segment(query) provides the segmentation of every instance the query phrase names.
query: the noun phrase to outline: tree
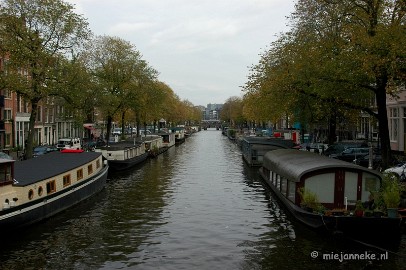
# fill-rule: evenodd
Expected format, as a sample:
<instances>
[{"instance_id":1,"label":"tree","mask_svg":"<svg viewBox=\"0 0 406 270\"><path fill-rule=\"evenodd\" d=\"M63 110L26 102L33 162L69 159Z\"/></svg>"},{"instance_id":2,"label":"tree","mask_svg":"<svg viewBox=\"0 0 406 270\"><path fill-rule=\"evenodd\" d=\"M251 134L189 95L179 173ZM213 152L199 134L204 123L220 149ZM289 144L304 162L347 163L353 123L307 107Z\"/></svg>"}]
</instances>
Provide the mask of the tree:
<instances>
[{"instance_id":1,"label":"tree","mask_svg":"<svg viewBox=\"0 0 406 270\"><path fill-rule=\"evenodd\" d=\"M225 121L230 123L231 127L236 127L236 125L241 124L244 122L243 111L243 105L242 107L243 102L241 98L239 97L233 96L235 97L230 97L224 104L221 110L220 115L221 120Z\"/></svg>"},{"instance_id":2,"label":"tree","mask_svg":"<svg viewBox=\"0 0 406 270\"><path fill-rule=\"evenodd\" d=\"M330 126L330 142L335 138L335 127L339 118L345 116L352 118L355 112L361 110L378 119L383 163L386 167L391 159L391 153L386 106L386 94L396 96L405 77L405 63L404 58L406 50L403 45L406 41L405 28L406 1L389 0L349 0L341 1L319 0L300 0L296 5L296 9L291 18L293 27L291 32L286 33L273 43L271 49L261 57L261 61L254 69L245 89L252 97L269 97L270 104L277 104L281 111L288 110L294 115L304 116L310 121L325 115ZM368 101L375 97L377 110L375 112Z\"/></svg>"},{"instance_id":3,"label":"tree","mask_svg":"<svg viewBox=\"0 0 406 270\"><path fill-rule=\"evenodd\" d=\"M7 54L11 56L1 77L3 86L15 92L31 104L31 113L25 151L25 158L31 158L33 149L34 126L37 113L38 104L41 100L50 95L59 95L58 83L65 83L54 70L67 55L77 49L88 39L91 34L86 21L83 17L74 13L72 5L66 3L60 0L4 0L0 7L0 23L1 49L3 55Z\"/></svg>"},{"instance_id":4,"label":"tree","mask_svg":"<svg viewBox=\"0 0 406 270\"><path fill-rule=\"evenodd\" d=\"M100 108L107 120L107 140L108 142L111 129L113 118L119 115L124 119L124 113L134 104L134 100L138 100L143 99L138 91L143 87L145 79L156 76L156 71L149 67L145 61L141 59L142 55L136 49L132 44L118 37L98 36L92 43L86 54L89 69L95 77L98 84L98 94L100 102ZM121 122L122 129L125 123Z\"/></svg>"},{"instance_id":5,"label":"tree","mask_svg":"<svg viewBox=\"0 0 406 270\"><path fill-rule=\"evenodd\" d=\"M317 30L334 29L328 33L336 33L334 43L331 35L327 36L321 35L319 51L324 52L326 64L324 64L323 74L319 74L318 78L323 84L330 83L341 86L335 92L336 96L333 100L338 104L349 108L362 110L377 118L379 125L379 131L384 168L391 162L391 153L386 105L386 98L387 94L395 96L404 82L405 74L405 63L404 58L406 51L404 45L406 41L405 20L406 2L393 0L363 0L351 1L303 0L298 2L298 6L305 7L301 9L297 9L298 19L297 29L303 29L303 25L310 25L313 18L318 18L317 14L324 14L328 11L335 16L319 20ZM365 102L371 95L375 96L377 112L373 111Z\"/></svg>"}]
</instances>

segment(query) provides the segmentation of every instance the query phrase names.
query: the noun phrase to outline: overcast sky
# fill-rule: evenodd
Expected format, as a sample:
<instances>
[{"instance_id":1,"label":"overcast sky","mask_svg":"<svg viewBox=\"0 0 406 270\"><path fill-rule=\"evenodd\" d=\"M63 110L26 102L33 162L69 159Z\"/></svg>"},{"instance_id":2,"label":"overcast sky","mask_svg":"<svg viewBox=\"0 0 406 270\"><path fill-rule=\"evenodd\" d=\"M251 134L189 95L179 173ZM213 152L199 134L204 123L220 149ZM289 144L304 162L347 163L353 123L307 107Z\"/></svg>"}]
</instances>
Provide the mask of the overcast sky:
<instances>
[{"instance_id":1,"label":"overcast sky","mask_svg":"<svg viewBox=\"0 0 406 270\"><path fill-rule=\"evenodd\" d=\"M209 103L223 103L232 96L242 96L241 86L246 82L249 74L249 67L259 62L259 55L281 33L289 30L286 17L294 10L294 0L67 0L76 6L76 13L83 15L88 21L90 27L94 34L116 36L132 43L143 56L146 61L159 72L159 80L168 84L182 100L187 99L195 105L201 105L205 106Z\"/></svg>"}]
</instances>

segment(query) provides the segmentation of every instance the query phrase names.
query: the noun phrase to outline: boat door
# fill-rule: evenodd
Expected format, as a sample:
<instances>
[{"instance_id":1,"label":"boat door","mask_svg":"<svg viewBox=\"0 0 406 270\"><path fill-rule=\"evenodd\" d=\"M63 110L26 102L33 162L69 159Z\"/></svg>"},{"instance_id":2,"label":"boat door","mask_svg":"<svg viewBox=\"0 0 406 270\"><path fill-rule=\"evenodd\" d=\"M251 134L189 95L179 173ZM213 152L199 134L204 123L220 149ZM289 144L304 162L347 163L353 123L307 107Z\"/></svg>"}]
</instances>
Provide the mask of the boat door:
<instances>
[{"instance_id":1,"label":"boat door","mask_svg":"<svg viewBox=\"0 0 406 270\"><path fill-rule=\"evenodd\" d=\"M341 169L336 171L335 182L334 205L335 208L346 208L346 206L355 206L357 200L361 199L361 190L362 178L360 173L356 172L352 172L346 171Z\"/></svg>"},{"instance_id":2,"label":"boat door","mask_svg":"<svg viewBox=\"0 0 406 270\"><path fill-rule=\"evenodd\" d=\"M334 197L334 208L341 208L341 209L345 207L344 204L344 193L345 175L345 171L341 169L340 171L340 169L336 171L335 178Z\"/></svg>"}]
</instances>

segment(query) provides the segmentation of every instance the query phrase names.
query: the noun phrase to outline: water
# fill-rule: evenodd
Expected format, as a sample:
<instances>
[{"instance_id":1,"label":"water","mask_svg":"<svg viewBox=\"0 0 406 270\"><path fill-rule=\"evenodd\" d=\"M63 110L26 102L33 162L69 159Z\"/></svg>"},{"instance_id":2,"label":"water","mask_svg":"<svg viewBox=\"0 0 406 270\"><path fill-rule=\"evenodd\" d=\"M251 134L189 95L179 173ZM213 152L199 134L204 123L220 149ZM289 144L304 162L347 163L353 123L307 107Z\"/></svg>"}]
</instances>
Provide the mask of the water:
<instances>
[{"instance_id":1,"label":"water","mask_svg":"<svg viewBox=\"0 0 406 270\"><path fill-rule=\"evenodd\" d=\"M111 176L105 189L94 197L44 222L35 225L7 238L0 239L0 269L251 269L405 269L406 257L406 238L398 249L388 253L388 258L383 260L332 260L322 259L322 253L338 256L352 254L385 254L385 251L366 246L350 241L319 235L292 221L279 206L269 189L263 184L255 168L248 168L243 161L239 149L218 131L211 129L194 134L183 144L172 148L167 152L131 170ZM318 258L311 258L312 251L318 252Z\"/></svg>"}]
</instances>

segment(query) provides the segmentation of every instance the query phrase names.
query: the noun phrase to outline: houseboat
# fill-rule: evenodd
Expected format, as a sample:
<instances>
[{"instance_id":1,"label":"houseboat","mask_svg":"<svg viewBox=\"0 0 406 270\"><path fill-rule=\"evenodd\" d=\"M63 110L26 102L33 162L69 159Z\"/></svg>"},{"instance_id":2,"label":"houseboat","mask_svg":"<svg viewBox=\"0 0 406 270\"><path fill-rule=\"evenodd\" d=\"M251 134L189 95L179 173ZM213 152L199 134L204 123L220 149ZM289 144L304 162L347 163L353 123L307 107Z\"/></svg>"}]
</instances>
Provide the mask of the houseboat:
<instances>
[{"instance_id":1,"label":"houseboat","mask_svg":"<svg viewBox=\"0 0 406 270\"><path fill-rule=\"evenodd\" d=\"M294 147L295 143L291 140L287 140L280 138L260 137L249 136L241 138L241 147L243 158L248 165L253 166L261 166L262 164L264 155L269 151L279 149L290 149Z\"/></svg>"},{"instance_id":2,"label":"houseboat","mask_svg":"<svg viewBox=\"0 0 406 270\"><path fill-rule=\"evenodd\" d=\"M148 156L148 151L146 151L145 143L139 142L135 141L123 141L115 143L110 143L109 145L94 149L98 152L102 153L103 157L108 161L111 171L116 171L125 170L130 168L146 160Z\"/></svg>"},{"instance_id":3,"label":"houseboat","mask_svg":"<svg viewBox=\"0 0 406 270\"><path fill-rule=\"evenodd\" d=\"M167 151L168 148L164 145L163 141L163 137L159 135L154 135L149 135L143 138L142 140L145 145L145 148L151 158L155 157L164 152Z\"/></svg>"},{"instance_id":4,"label":"houseboat","mask_svg":"<svg viewBox=\"0 0 406 270\"><path fill-rule=\"evenodd\" d=\"M181 144L185 142L185 128L183 127L175 127L171 129L172 133L176 134L175 135L175 145L177 145Z\"/></svg>"},{"instance_id":5,"label":"houseboat","mask_svg":"<svg viewBox=\"0 0 406 270\"><path fill-rule=\"evenodd\" d=\"M401 228L401 217L394 218L370 216L358 216L354 214L355 207L358 202L369 203L371 194L379 190L383 179L378 172L350 163L309 152L289 149L280 149L267 152L264 157L263 165L260 170L261 175L284 207L295 219L312 228L318 230L343 235L347 237L372 244L381 243L394 243L400 240ZM318 211L304 207L304 191L316 195L320 207Z\"/></svg>"},{"instance_id":6,"label":"houseboat","mask_svg":"<svg viewBox=\"0 0 406 270\"><path fill-rule=\"evenodd\" d=\"M106 183L108 169L108 165L103 162L102 154L93 152L85 152L78 150L74 151L70 149L69 153L61 152L54 152L47 154L28 160L15 162L14 160L0 159L0 224L1 232L4 233L40 221L58 213L93 195L103 189Z\"/></svg>"},{"instance_id":7,"label":"houseboat","mask_svg":"<svg viewBox=\"0 0 406 270\"><path fill-rule=\"evenodd\" d=\"M162 137L162 146L168 149L173 146L175 145L175 133L171 133L161 132L156 134Z\"/></svg>"}]
</instances>

